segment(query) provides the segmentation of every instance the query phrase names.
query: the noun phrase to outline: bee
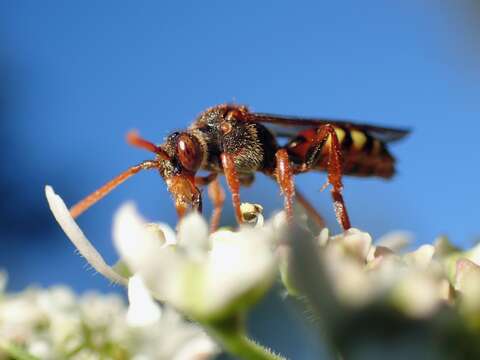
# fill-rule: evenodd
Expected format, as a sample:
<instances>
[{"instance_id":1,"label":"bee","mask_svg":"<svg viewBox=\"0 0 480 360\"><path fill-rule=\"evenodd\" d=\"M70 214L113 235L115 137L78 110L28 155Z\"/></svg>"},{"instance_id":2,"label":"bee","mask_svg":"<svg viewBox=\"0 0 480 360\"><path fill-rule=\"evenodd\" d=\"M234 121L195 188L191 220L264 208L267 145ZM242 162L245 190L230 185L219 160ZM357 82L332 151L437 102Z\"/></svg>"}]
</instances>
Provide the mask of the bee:
<instances>
[{"instance_id":1,"label":"bee","mask_svg":"<svg viewBox=\"0 0 480 360\"><path fill-rule=\"evenodd\" d=\"M351 224L343 196L342 175L389 178L395 174L395 160L388 149L388 144L403 138L410 132L406 129L395 129L337 120L294 117L252 112L245 105L221 104L204 110L186 130L173 132L159 145L141 138L136 132L127 133L127 141L130 145L150 151L155 155L153 160L147 160L129 168L72 207L70 211L74 219L124 181L142 170L158 170L172 196L179 217L192 210L202 211L202 199L200 187L206 186L214 208L211 220L211 230L216 229L219 223L225 198L225 194L218 181L218 174L224 174L231 198L237 221L242 224L240 187L252 185L256 173L260 172L276 181L284 197L284 207L289 220L293 220L293 203L295 198L323 226L323 220L307 200L295 187L294 179L296 175L312 171L323 171L327 173L327 181L323 188L330 186L336 217L343 230L349 229ZM199 171L207 172L206 176L198 176Z\"/></svg>"}]
</instances>

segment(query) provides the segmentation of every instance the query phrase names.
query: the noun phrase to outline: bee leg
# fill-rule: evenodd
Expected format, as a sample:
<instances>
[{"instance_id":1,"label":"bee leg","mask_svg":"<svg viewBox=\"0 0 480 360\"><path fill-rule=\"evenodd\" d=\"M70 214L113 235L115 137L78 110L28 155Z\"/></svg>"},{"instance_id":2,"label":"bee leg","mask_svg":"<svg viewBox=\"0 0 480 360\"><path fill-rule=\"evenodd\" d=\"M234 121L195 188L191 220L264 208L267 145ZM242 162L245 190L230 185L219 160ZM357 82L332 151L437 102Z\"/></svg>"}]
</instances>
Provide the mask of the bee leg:
<instances>
[{"instance_id":1,"label":"bee leg","mask_svg":"<svg viewBox=\"0 0 480 360\"><path fill-rule=\"evenodd\" d=\"M195 185L199 186L203 186L211 184L217 177L217 173L212 172L206 176L196 176L195 179Z\"/></svg>"},{"instance_id":2,"label":"bee leg","mask_svg":"<svg viewBox=\"0 0 480 360\"><path fill-rule=\"evenodd\" d=\"M220 222L222 212L225 199L225 193L222 187L218 178L217 173L212 172L208 175L203 177L195 177L195 184L199 186L203 186L208 185L208 195L212 202L213 206L212 214L210 218L210 232L213 232L217 230Z\"/></svg>"},{"instance_id":3,"label":"bee leg","mask_svg":"<svg viewBox=\"0 0 480 360\"><path fill-rule=\"evenodd\" d=\"M159 167L159 163L155 161L148 160L141 163L126 170L97 190L86 197L70 208L70 213L73 218L77 217L89 208L98 201L104 197L109 193L115 188L122 183L132 176L136 174L142 170L154 169Z\"/></svg>"},{"instance_id":4,"label":"bee leg","mask_svg":"<svg viewBox=\"0 0 480 360\"><path fill-rule=\"evenodd\" d=\"M208 194L212 202L213 206L212 214L210 220L210 231L213 232L217 230L219 226L225 200L225 192L218 178L215 178L209 185L208 190Z\"/></svg>"},{"instance_id":5,"label":"bee leg","mask_svg":"<svg viewBox=\"0 0 480 360\"><path fill-rule=\"evenodd\" d=\"M276 166L275 173L276 179L280 187L281 191L284 196L284 206L288 220L290 223L293 219L293 200L295 196L295 192L294 177L293 171L290 165L289 157L286 149L280 149L275 153L276 161Z\"/></svg>"},{"instance_id":6,"label":"bee leg","mask_svg":"<svg viewBox=\"0 0 480 360\"><path fill-rule=\"evenodd\" d=\"M302 193L297 188L295 197L297 202L302 206L311 219L313 219L320 229L322 229L326 227L324 218L323 217L313 206Z\"/></svg>"},{"instance_id":7,"label":"bee leg","mask_svg":"<svg viewBox=\"0 0 480 360\"><path fill-rule=\"evenodd\" d=\"M255 179L255 175L252 173L248 174L242 174L239 176L239 180L242 187L250 187L253 183Z\"/></svg>"},{"instance_id":8,"label":"bee leg","mask_svg":"<svg viewBox=\"0 0 480 360\"><path fill-rule=\"evenodd\" d=\"M343 188L342 179L342 161L343 163L341 146L334 128L331 124L327 124L318 128L314 144L311 158L307 160L306 167L309 168L313 167L318 156L325 145L329 145L327 171L328 183L332 185L331 193L333 198L334 208L337 220L344 230L351 228L351 224L349 218L347 210L342 193Z\"/></svg>"},{"instance_id":9,"label":"bee leg","mask_svg":"<svg viewBox=\"0 0 480 360\"><path fill-rule=\"evenodd\" d=\"M240 182L239 177L236 171L234 159L232 155L224 152L221 155L222 166L228 186L231 192L232 200L236 218L239 224L243 223L243 219L241 210L240 205L241 205L240 196Z\"/></svg>"}]
</instances>

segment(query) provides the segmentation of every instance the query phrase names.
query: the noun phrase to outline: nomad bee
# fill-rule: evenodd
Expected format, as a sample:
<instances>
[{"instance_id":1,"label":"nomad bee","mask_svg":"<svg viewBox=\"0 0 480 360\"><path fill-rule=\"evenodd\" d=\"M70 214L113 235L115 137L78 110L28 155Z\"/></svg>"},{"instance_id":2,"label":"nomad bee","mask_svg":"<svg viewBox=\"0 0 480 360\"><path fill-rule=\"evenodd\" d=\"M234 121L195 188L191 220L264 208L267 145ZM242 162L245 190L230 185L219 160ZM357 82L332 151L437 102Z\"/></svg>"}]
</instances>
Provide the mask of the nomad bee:
<instances>
[{"instance_id":1,"label":"nomad bee","mask_svg":"<svg viewBox=\"0 0 480 360\"><path fill-rule=\"evenodd\" d=\"M345 231L351 227L342 192L342 175L363 176L373 176L390 179L395 173L395 160L387 149L387 145L408 135L408 130L387 128L336 120L299 118L251 112L245 105L221 104L210 108L201 113L188 129L170 134L160 146L141 138L135 131L127 134L127 142L133 146L145 149L155 154L155 158L131 167L69 209L75 218L127 179L142 170L157 169L163 178L173 198L177 212L180 218L189 210L202 210L202 199L199 187L208 185L214 208L211 223L212 230L218 226L225 196L217 178L219 173L224 174L231 195L237 221L242 222L240 187L251 185L256 172L263 173L277 182L285 199L285 208L288 219L293 219L293 202L295 197L310 212L319 223L323 222L320 216L302 195L295 190L294 179L295 175L315 170L327 172L327 182L324 187L330 185L337 220ZM208 172L206 176L196 175L201 170ZM283 144L278 143L283 138Z\"/></svg>"}]
</instances>

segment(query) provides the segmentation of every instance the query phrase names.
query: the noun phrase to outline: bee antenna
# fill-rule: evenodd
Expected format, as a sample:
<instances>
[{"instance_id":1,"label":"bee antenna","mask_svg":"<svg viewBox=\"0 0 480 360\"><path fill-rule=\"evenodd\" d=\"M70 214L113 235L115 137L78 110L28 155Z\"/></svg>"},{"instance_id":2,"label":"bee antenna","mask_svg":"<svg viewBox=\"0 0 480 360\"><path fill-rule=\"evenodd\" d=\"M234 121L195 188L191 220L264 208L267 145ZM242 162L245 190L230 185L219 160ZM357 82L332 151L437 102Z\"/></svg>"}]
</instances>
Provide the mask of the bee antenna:
<instances>
[{"instance_id":1,"label":"bee antenna","mask_svg":"<svg viewBox=\"0 0 480 360\"><path fill-rule=\"evenodd\" d=\"M132 130L127 133L126 138L127 143L132 146L139 148L141 148L154 153L158 155L161 159L166 160L170 160L171 158L167 153L167 152L160 147L149 141L144 139L145 138L140 137L138 131Z\"/></svg>"},{"instance_id":2,"label":"bee antenna","mask_svg":"<svg viewBox=\"0 0 480 360\"><path fill-rule=\"evenodd\" d=\"M142 170L154 169L159 167L158 161L147 160L137 165L131 167L114 178L98 189L70 208L70 213L73 218L76 218L93 205L108 194L119 185L128 179Z\"/></svg>"}]
</instances>

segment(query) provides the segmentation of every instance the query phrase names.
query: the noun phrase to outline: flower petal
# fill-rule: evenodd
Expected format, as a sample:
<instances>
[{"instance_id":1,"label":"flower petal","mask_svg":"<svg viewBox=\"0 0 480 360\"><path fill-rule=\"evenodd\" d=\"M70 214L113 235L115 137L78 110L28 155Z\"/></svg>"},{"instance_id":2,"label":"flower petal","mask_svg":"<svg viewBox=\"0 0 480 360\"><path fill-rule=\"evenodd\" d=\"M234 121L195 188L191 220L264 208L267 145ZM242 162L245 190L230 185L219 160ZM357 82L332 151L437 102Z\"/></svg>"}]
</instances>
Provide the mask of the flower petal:
<instances>
[{"instance_id":1,"label":"flower petal","mask_svg":"<svg viewBox=\"0 0 480 360\"><path fill-rule=\"evenodd\" d=\"M127 313L127 323L132 326L146 326L151 325L157 322L161 315L161 308L152 298L145 285L140 275L136 274L129 279L128 288L129 307Z\"/></svg>"},{"instance_id":2,"label":"flower petal","mask_svg":"<svg viewBox=\"0 0 480 360\"><path fill-rule=\"evenodd\" d=\"M423 318L432 315L442 301L442 284L429 274L422 271L410 271L407 275L401 278L393 292L393 300L400 308L402 310L409 315L416 318Z\"/></svg>"},{"instance_id":3,"label":"flower petal","mask_svg":"<svg viewBox=\"0 0 480 360\"><path fill-rule=\"evenodd\" d=\"M114 243L120 255L127 263L131 271L134 273L138 272L140 268L143 268L153 262L157 261L157 257L162 251L164 240L159 238L154 232L148 230L146 221L138 214L134 205L130 203L121 206L114 216L113 235L114 239Z\"/></svg>"},{"instance_id":4,"label":"flower petal","mask_svg":"<svg viewBox=\"0 0 480 360\"><path fill-rule=\"evenodd\" d=\"M372 240L371 236L367 233L355 228L350 228L342 234L334 236L331 239L337 242L349 253L357 257L362 260L364 260L367 258L370 248L372 244Z\"/></svg>"},{"instance_id":5,"label":"flower petal","mask_svg":"<svg viewBox=\"0 0 480 360\"><path fill-rule=\"evenodd\" d=\"M212 357L220 352L218 346L209 338L205 336L198 336L188 342L184 345L182 347L174 357L173 360L196 360L208 359Z\"/></svg>"},{"instance_id":6,"label":"flower petal","mask_svg":"<svg viewBox=\"0 0 480 360\"><path fill-rule=\"evenodd\" d=\"M435 247L429 244L424 244L414 251L405 255L405 261L409 264L423 269L427 267L430 263L433 258L435 251Z\"/></svg>"},{"instance_id":7,"label":"flower petal","mask_svg":"<svg viewBox=\"0 0 480 360\"><path fill-rule=\"evenodd\" d=\"M208 225L202 216L196 212L192 212L183 218L178 226L178 243L187 253L195 258L203 258L209 249L210 245L208 237L209 233Z\"/></svg>"},{"instance_id":8,"label":"flower petal","mask_svg":"<svg viewBox=\"0 0 480 360\"><path fill-rule=\"evenodd\" d=\"M457 261L455 284L456 289L463 292L468 291L469 287L478 282L480 286L480 266L469 260L465 258L462 258Z\"/></svg>"},{"instance_id":9,"label":"flower petal","mask_svg":"<svg viewBox=\"0 0 480 360\"><path fill-rule=\"evenodd\" d=\"M376 245L388 248L392 251L396 253L402 250L406 247L412 242L413 236L410 232L406 231L392 231L380 237L376 243Z\"/></svg>"},{"instance_id":10,"label":"flower petal","mask_svg":"<svg viewBox=\"0 0 480 360\"><path fill-rule=\"evenodd\" d=\"M183 278L189 267L185 254L170 246L165 246L163 237L159 238L155 231L149 230L146 222L138 213L133 204L125 204L118 210L114 218L114 243L118 251L129 267L132 272L141 275L145 284L155 298L169 303L178 309L185 309L192 300L184 292L185 285Z\"/></svg>"},{"instance_id":11,"label":"flower petal","mask_svg":"<svg viewBox=\"0 0 480 360\"><path fill-rule=\"evenodd\" d=\"M80 253L96 271L112 281L126 285L128 280L121 276L117 273L106 263L102 257L85 236L84 234L70 214L70 213L63 200L54 191L52 187L47 185L45 188L45 192L49 206L55 218L65 233Z\"/></svg>"},{"instance_id":12,"label":"flower petal","mask_svg":"<svg viewBox=\"0 0 480 360\"><path fill-rule=\"evenodd\" d=\"M243 228L240 232L220 231L212 235L213 246L208 261L205 282L205 301L209 311L214 312L226 307L230 303L238 300L248 293L262 294L269 286L273 280L275 272L275 254L270 248L269 239L265 239L265 233L259 229L249 228ZM243 302L256 302L255 296L251 298L245 298Z\"/></svg>"}]
</instances>

